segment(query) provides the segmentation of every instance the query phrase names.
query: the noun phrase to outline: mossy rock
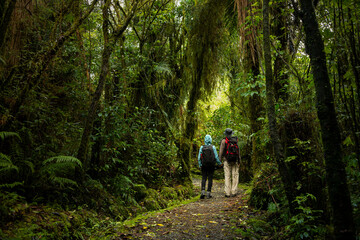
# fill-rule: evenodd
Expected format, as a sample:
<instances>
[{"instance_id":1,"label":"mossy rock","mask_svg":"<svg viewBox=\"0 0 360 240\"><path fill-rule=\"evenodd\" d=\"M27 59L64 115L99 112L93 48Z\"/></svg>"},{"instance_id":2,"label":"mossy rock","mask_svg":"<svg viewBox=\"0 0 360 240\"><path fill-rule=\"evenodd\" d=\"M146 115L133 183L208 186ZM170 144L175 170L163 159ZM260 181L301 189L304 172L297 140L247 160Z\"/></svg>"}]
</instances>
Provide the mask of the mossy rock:
<instances>
[{"instance_id":1,"label":"mossy rock","mask_svg":"<svg viewBox=\"0 0 360 240\"><path fill-rule=\"evenodd\" d=\"M179 198L181 199L185 199L193 197L195 195L193 187L191 186L178 185L175 187L175 191L177 192Z\"/></svg>"},{"instance_id":2,"label":"mossy rock","mask_svg":"<svg viewBox=\"0 0 360 240\"><path fill-rule=\"evenodd\" d=\"M139 202L144 199L147 196L148 192L147 194L147 189L145 185L143 184L134 184L133 188L135 193L135 197L134 195L136 201Z\"/></svg>"},{"instance_id":3,"label":"mossy rock","mask_svg":"<svg viewBox=\"0 0 360 240\"><path fill-rule=\"evenodd\" d=\"M278 200L283 199L281 186L282 186L276 166L272 163L263 163L260 168L254 176L252 183L253 187L251 192L249 201L249 205L257 209L267 210L269 205L273 201L272 197ZM270 195L269 190L269 186L277 186L272 188L272 196Z\"/></svg>"},{"instance_id":4,"label":"mossy rock","mask_svg":"<svg viewBox=\"0 0 360 240\"><path fill-rule=\"evenodd\" d=\"M168 187L164 187L161 189L161 193L162 197L168 200L174 200L178 199L178 195L175 189L173 188Z\"/></svg>"},{"instance_id":5,"label":"mossy rock","mask_svg":"<svg viewBox=\"0 0 360 240\"><path fill-rule=\"evenodd\" d=\"M156 210L158 210L162 208L166 208L167 206L167 202L166 200L157 190L153 189L149 188L151 189L147 189L147 195L145 199L143 200L143 204L146 209L151 211Z\"/></svg>"},{"instance_id":6,"label":"mossy rock","mask_svg":"<svg viewBox=\"0 0 360 240\"><path fill-rule=\"evenodd\" d=\"M152 211L161 209L160 205L159 204L154 198L148 197L144 199L143 204L145 208L149 211Z\"/></svg>"}]
</instances>

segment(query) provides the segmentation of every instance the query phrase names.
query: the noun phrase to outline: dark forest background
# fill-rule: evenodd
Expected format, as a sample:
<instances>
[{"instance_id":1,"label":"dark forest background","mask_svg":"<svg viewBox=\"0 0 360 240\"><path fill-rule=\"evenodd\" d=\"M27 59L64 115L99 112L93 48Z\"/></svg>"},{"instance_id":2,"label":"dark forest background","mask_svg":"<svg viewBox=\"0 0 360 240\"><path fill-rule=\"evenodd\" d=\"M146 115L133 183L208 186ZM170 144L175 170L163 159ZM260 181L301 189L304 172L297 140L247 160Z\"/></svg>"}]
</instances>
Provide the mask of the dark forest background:
<instances>
[{"instance_id":1,"label":"dark forest background","mask_svg":"<svg viewBox=\"0 0 360 240\"><path fill-rule=\"evenodd\" d=\"M164 208L196 195L190 180L198 173L196 156L206 134L210 134L217 149L227 127L232 128L240 140L241 154L240 182L252 185L250 201L252 207L265 210L274 232L281 232L277 239L355 239L360 226L360 143L360 2L355 0L280 0L276 1L238 0L60 0L2 0L0 4L0 159L0 238L36 236L39 231L53 239L52 230L77 238L102 230L95 227L96 220L88 221L84 229L85 219L106 218L123 221L143 212ZM37 224L25 225L22 217L40 208L47 212L78 211L77 220L64 227Z\"/></svg>"}]
</instances>

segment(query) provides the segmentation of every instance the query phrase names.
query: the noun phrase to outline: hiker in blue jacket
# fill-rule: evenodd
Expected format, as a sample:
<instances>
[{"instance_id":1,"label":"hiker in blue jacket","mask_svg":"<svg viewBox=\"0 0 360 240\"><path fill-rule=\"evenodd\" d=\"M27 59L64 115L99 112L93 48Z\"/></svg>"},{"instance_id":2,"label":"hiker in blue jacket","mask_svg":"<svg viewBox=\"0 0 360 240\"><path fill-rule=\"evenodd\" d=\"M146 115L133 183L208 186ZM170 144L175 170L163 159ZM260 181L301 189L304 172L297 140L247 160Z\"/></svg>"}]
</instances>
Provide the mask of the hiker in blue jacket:
<instances>
[{"instance_id":1,"label":"hiker in blue jacket","mask_svg":"<svg viewBox=\"0 0 360 240\"><path fill-rule=\"evenodd\" d=\"M220 160L217 152L215 146L212 145L212 139L210 135L206 135L204 140L205 144L205 145L201 146L199 150L198 159L199 168L201 168L202 174L201 190L201 194L200 199L204 199L205 197L205 190L206 180L208 180L207 197L207 198L211 198L211 190L212 186L213 176L215 169L216 164L221 165L222 164Z\"/></svg>"}]
</instances>

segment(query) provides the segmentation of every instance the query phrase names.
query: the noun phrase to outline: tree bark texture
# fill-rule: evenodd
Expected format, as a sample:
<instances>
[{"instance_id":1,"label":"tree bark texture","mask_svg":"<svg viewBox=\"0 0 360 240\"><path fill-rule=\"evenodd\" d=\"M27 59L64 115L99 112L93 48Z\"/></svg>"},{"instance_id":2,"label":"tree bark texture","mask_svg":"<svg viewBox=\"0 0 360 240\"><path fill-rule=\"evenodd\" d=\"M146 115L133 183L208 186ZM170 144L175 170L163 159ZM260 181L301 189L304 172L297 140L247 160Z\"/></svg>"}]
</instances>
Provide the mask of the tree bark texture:
<instances>
[{"instance_id":1,"label":"tree bark texture","mask_svg":"<svg viewBox=\"0 0 360 240\"><path fill-rule=\"evenodd\" d=\"M321 126L326 168L326 177L333 216L332 220L334 227L334 233L335 239L355 239L355 235L354 226L350 196L347 184L345 168L342 157L340 130L337 122L332 92L326 62L326 56L324 50L324 45L316 17L312 0L300 0L301 10L301 18L303 22L304 30L306 35L305 40L305 46L310 58L310 63L314 80L316 93L316 104L319 121Z\"/></svg>"}]
</instances>

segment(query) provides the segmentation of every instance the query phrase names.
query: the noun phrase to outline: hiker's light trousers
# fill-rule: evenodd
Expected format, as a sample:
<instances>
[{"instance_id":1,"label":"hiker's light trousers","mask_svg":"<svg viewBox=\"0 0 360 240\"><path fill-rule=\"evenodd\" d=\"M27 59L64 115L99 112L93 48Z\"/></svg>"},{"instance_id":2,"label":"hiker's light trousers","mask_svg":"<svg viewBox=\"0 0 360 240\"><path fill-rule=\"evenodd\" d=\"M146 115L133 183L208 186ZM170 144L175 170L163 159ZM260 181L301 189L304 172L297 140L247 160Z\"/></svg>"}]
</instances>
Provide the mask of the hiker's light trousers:
<instances>
[{"instance_id":1,"label":"hiker's light trousers","mask_svg":"<svg viewBox=\"0 0 360 240\"><path fill-rule=\"evenodd\" d=\"M224 167L225 183L225 195L229 195L228 196L232 195L237 194L237 190L239 178L239 164L235 162L236 163L228 163L225 159L224 163Z\"/></svg>"}]
</instances>

